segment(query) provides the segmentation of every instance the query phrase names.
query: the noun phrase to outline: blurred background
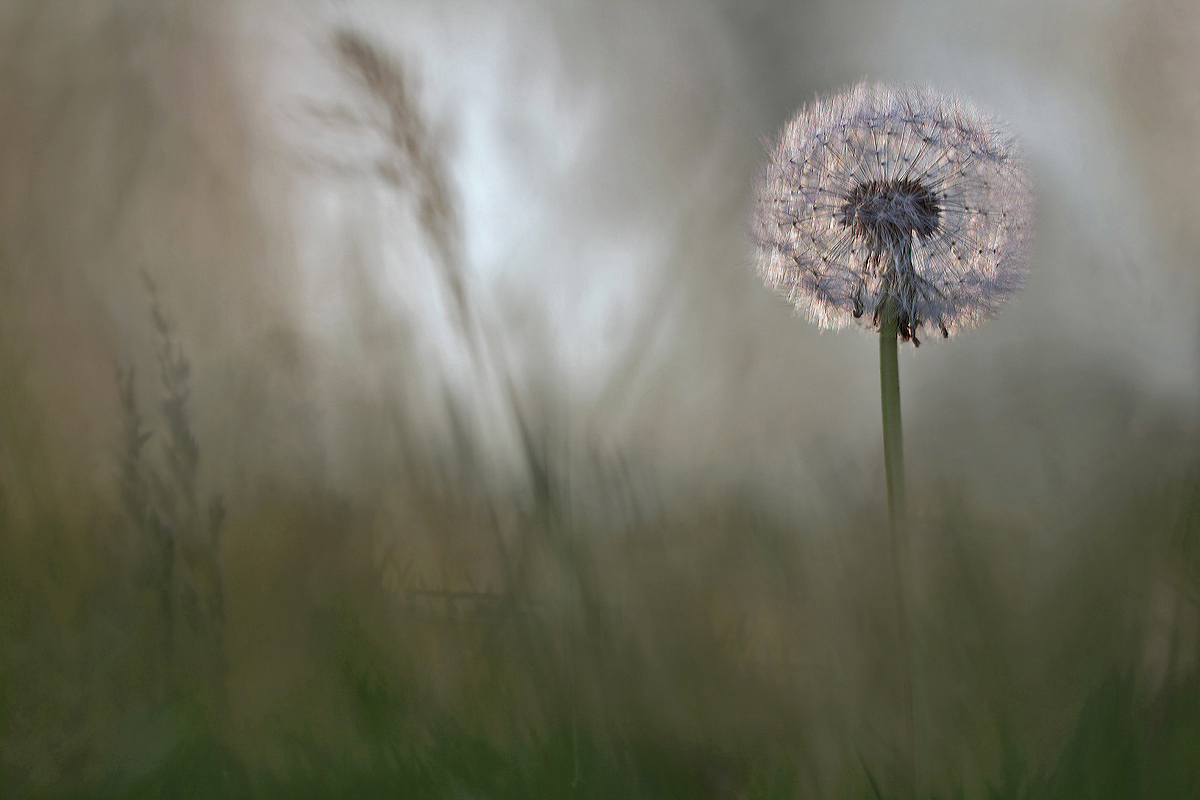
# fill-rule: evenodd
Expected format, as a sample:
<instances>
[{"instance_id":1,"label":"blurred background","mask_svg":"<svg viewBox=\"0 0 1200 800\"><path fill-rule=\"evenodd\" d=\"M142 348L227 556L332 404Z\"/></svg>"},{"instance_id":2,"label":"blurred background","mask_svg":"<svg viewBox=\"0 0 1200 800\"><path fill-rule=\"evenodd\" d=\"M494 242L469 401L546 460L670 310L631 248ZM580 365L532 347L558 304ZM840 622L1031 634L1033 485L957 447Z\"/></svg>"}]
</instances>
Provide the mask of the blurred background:
<instances>
[{"instance_id":1,"label":"blurred background","mask_svg":"<svg viewBox=\"0 0 1200 800\"><path fill-rule=\"evenodd\" d=\"M1200 210L1192 200L1200 177L1200 7L1186 0L968 3L931 0L401 1L12 0L0 8L0 796L905 797L908 765L937 797L1187 797L1200 795L1200 437ZM913 539L905 569L914 604L909 647L899 646L886 518L875 337L859 330L819 332L760 284L748 235L752 181L781 125L807 101L863 79L923 83L968 95L1008 124L1025 148L1039 203L1037 240L1026 288L985 326L900 355ZM905 663L912 669L915 736L905 722Z\"/></svg>"}]
</instances>

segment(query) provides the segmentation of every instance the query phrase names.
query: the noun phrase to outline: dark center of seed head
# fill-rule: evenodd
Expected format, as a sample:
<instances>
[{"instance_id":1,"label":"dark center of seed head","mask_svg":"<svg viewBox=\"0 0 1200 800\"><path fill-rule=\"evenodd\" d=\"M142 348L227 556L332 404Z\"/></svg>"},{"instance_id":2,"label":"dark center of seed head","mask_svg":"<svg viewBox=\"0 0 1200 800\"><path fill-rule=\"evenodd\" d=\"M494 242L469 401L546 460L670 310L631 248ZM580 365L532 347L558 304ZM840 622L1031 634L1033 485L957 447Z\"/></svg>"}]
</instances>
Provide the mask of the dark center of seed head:
<instances>
[{"instance_id":1,"label":"dark center of seed head","mask_svg":"<svg viewBox=\"0 0 1200 800\"><path fill-rule=\"evenodd\" d=\"M934 193L918 180L905 179L888 181L875 180L855 185L839 212L838 221L847 228L851 228L856 236L876 242L893 241L915 235L920 239L930 236L937 230L941 208Z\"/></svg>"}]
</instances>

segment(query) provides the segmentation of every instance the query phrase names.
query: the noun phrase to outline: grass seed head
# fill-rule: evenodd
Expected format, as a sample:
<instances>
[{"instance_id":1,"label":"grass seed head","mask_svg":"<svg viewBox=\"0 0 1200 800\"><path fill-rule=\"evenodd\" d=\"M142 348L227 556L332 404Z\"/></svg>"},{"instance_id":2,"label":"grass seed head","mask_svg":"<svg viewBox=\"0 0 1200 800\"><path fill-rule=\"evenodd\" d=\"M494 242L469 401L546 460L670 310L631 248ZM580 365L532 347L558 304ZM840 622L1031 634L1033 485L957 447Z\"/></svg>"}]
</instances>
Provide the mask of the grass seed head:
<instances>
[{"instance_id":1,"label":"grass seed head","mask_svg":"<svg viewBox=\"0 0 1200 800\"><path fill-rule=\"evenodd\" d=\"M928 89L860 84L843 93L820 98L789 121L758 180L753 232L758 251L758 268L763 279L821 327L840 328L852 322L877 330L885 298L895 297L900 336L917 344L923 328L947 335L963 331L994 315L1005 298L1020 287L1027 262L1033 219L1033 198L1016 142L1000 125L965 100Z\"/></svg>"}]
</instances>

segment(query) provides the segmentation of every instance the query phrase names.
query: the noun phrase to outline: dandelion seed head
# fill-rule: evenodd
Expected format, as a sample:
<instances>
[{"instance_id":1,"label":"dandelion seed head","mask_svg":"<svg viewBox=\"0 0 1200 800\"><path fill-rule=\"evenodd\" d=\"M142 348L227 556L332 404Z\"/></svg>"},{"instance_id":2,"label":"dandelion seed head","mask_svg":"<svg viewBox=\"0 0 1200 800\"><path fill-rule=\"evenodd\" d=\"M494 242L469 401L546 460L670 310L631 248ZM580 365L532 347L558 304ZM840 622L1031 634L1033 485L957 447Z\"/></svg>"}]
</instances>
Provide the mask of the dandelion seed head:
<instances>
[{"instance_id":1,"label":"dandelion seed head","mask_svg":"<svg viewBox=\"0 0 1200 800\"><path fill-rule=\"evenodd\" d=\"M996 122L964 99L927 89L861 84L841 94L820 98L788 123L759 178L753 228L761 277L821 327L840 328L853 322L877 330L886 297L895 298L900 336L919 345L918 335L927 329L947 336L970 328L995 314L1002 301L1020 287L1027 262L1033 222L1033 196L1015 140Z\"/></svg>"}]
</instances>

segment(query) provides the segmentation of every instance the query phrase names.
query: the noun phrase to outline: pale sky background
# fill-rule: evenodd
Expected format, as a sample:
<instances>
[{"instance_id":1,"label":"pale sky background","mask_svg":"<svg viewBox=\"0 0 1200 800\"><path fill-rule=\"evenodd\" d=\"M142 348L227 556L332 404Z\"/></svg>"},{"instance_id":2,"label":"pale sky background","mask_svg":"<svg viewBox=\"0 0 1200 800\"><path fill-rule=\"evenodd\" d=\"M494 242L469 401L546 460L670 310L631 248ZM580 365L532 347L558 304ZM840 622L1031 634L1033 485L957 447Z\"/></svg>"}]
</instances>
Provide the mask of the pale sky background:
<instances>
[{"instance_id":1,"label":"pale sky background","mask_svg":"<svg viewBox=\"0 0 1200 800\"><path fill-rule=\"evenodd\" d=\"M671 483L754 481L786 501L819 506L832 468L863 476L862 496L882 490L876 338L858 329L824 334L791 312L755 278L747 233L751 180L784 120L809 99L860 80L907 80L965 93L1006 121L1024 144L1038 190L1039 230L1026 289L996 319L965 335L901 353L901 372L910 479L915 491L949 478L996 506L1028 509L1085 486L1091 470L1145 444L1157 424L1193 431L1199 394L1200 209L1191 198L1200 174L1200 10L1187 0L1065 2L623 2L406 2L249 0L199 5L177 2L6 4L0 18L4 38L0 239L4 242L7 358L27 365L23 384L55 422L44 443L71 475L100 483L113 428L113 362L154 370L142 269L151 274L194 362L195 419L209 466L213 484L235 493L261 480L318 479L344 489L374 478L394 457L397 407L435 449L445 440L445 397L458 397L499 476L511 461L512 426L502 382L507 374L535 417L569 426L574 444L627 453ZM338 60L331 37L337 28L356 30L399 63L450 178L458 212L463 274L483 354L471 360L409 191L377 176L389 144L363 121L379 110Z\"/></svg>"}]
</instances>

